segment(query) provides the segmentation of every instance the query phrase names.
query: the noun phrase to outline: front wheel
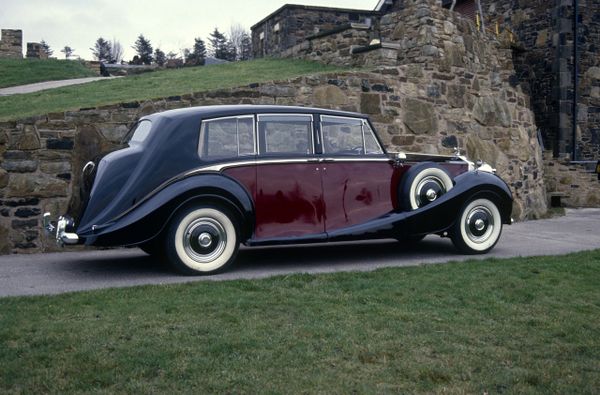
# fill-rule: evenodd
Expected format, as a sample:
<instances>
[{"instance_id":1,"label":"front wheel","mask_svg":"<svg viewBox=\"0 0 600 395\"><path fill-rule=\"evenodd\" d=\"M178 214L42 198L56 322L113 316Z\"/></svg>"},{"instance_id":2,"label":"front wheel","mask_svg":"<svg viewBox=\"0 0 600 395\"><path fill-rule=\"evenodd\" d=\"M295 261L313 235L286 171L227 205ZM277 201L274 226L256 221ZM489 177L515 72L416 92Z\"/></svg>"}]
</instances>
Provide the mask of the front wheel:
<instances>
[{"instance_id":1,"label":"front wheel","mask_svg":"<svg viewBox=\"0 0 600 395\"><path fill-rule=\"evenodd\" d=\"M239 245L236 227L236 222L233 216L227 211L217 207L192 207L179 213L171 222L166 239L166 245L167 257L174 268L183 274L189 275L204 274L213 274L223 270L233 262L237 253Z\"/></svg>"},{"instance_id":2,"label":"front wheel","mask_svg":"<svg viewBox=\"0 0 600 395\"><path fill-rule=\"evenodd\" d=\"M454 245L462 252L468 254L483 254L489 252L496 244L500 237L502 229L502 222L500 213L495 203L487 199L484 198L471 201L462 209L451 233L451 237Z\"/></svg>"}]
</instances>

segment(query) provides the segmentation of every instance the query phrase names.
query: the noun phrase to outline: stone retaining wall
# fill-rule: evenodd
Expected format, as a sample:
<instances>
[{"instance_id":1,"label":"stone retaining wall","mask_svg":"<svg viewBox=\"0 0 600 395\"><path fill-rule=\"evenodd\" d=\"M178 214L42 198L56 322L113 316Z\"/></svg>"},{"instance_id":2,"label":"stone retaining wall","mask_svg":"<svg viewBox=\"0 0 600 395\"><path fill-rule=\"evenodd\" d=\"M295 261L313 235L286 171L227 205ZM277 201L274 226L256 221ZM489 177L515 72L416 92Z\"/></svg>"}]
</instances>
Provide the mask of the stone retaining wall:
<instances>
[{"instance_id":1,"label":"stone retaining wall","mask_svg":"<svg viewBox=\"0 0 600 395\"><path fill-rule=\"evenodd\" d=\"M464 73L442 74L435 70L407 65L379 69L372 72L350 72L301 77L288 80L167 98L49 114L0 124L0 253L35 252L55 249L53 242L40 236L41 216L42 212L64 213L70 205L78 203L77 191L80 173L85 162L101 151L115 147L131 125L142 115L169 109L201 105L232 104L271 104L312 106L362 112L369 114L388 149L449 154L457 144L465 148L470 157L491 162L513 190L516 201L513 215L518 219L537 216L546 211L546 199L542 185L543 167L533 125L533 115L526 105L527 99L515 89L495 90L486 82L476 82L481 76Z\"/></svg>"}]
</instances>

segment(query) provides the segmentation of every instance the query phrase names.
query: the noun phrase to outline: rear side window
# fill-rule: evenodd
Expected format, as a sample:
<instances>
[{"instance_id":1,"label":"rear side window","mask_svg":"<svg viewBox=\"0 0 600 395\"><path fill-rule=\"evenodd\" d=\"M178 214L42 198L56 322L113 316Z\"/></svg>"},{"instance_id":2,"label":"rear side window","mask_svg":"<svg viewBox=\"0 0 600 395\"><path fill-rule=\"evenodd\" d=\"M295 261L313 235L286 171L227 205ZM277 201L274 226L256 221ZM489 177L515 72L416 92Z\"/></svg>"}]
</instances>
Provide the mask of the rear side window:
<instances>
[{"instance_id":1,"label":"rear side window","mask_svg":"<svg viewBox=\"0 0 600 395\"><path fill-rule=\"evenodd\" d=\"M359 118L355 118L332 116L321 116L321 128L323 139L323 150L325 154L353 155L374 154L382 154L383 152L372 130L369 126L367 122Z\"/></svg>"},{"instance_id":2,"label":"rear side window","mask_svg":"<svg viewBox=\"0 0 600 395\"><path fill-rule=\"evenodd\" d=\"M230 117L203 121L201 126L199 146L199 157L207 159L211 159L251 155L255 154L254 116L243 116L241 117Z\"/></svg>"},{"instance_id":3,"label":"rear side window","mask_svg":"<svg viewBox=\"0 0 600 395\"><path fill-rule=\"evenodd\" d=\"M259 123L261 154L273 155L282 154L309 155L314 153L313 135L312 116L300 114L294 115L279 114L277 115L259 115Z\"/></svg>"},{"instance_id":4,"label":"rear side window","mask_svg":"<svg viewBox=\"0 0 600 395\"><path fill-rule=\"evenodd\" d=\"M128 143L141 143L147 138L150 133L152 126L151 120L143 120L138 122L136 126L131 134L131 138Z\"/></svg>"}]
</instances>

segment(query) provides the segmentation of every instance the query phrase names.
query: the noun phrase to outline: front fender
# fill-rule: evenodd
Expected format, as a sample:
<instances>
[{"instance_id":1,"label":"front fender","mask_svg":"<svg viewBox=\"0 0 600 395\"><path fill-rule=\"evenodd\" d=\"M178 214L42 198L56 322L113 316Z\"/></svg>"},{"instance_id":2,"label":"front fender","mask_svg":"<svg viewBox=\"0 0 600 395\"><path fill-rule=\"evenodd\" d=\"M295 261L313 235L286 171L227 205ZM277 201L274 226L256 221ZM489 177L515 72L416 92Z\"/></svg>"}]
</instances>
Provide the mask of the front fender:
<instances>
[{"instance_id":1,"label":"front fender","mask_svg":"<svg viewBox=\"0 0 600 395\"><path fill-rule=\"evenodd\" d=\"M225 205L238 217L241 226L240 235L242 241L250 237L254 228L254 210L253 201L248 191L234 179L220 173L193 175L170 184L147 198L138 205L105 224L99 224L87 229L77 231L79 236L85 238L86 244L102 246L131 245L138 244L151 239L158 235L165 227L174 213L181 207L187 204L198 202L199 204L213 203Z\"/></svg>"},{"instance_id":2,"label":"front fender","mask_svg":"<svg viewBox=\"0 0 600 395\"><path fill-rule=\"evenodd\" d=\"M397 237L401 235L421 235L446 231L454 224L461 209L466 203L476 198L488 198L496 204L500 212L503 223L511 223L512 195L510 190L504 181L496 175L480 171L472 171L459 175L454 179L455 183L453 188L436 200L418 209L411 211L394 211L366 223L328 233L329 240L336 241L361 239L368 235L373 238Z\"/></svg>"}]
</instances>

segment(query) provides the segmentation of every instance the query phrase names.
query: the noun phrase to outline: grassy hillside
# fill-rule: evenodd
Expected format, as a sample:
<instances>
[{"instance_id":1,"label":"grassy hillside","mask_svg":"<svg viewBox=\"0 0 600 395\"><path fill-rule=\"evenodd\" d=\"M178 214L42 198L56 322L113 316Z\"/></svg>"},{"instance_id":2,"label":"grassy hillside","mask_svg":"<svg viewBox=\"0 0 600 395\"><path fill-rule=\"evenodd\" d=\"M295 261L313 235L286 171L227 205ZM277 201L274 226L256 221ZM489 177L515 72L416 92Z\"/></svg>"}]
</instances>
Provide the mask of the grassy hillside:
<instances>
[{"instance_id":1,"label":"grassy hillside","mask_svg":"<svg viewBox=\"0 0 600 395\"><path fill-rule=\"evenodd\" d=\"M77 61L60 60L52 59L45 60L33 59L0 59L0 88L46 81L69 79L96 76L93 72Z\"/></svg>"},{"instance_id":2,"label":"grassy hillside","mask_svg":"<svg viewBox=\"0 0 600 395\"><path fill-rule=\"evenodd\" d=\"M247 85L251 83L288 78L313 73L337 70L338 68L325 66L314 62L278 59L262 59L251 61L209 66L157 71L124 78L95 82L83 85L60 88L29 94L0 97L0 120L18 119L22 117L72 109L76 109L108 104L186 94L193 92Z\"/></svg>"},{"instance_id":3,"label":"grassy hillside","mask_svg":"<svg viewBox=\"0 0 600 395\"><path fill-rule=\"evenodd\" d=\"M369 273L299 274L259 280L189 283L184 285L150 286L77 293L48 297L0 298L0 393L362 393L570 393L597 393L600 385L600 250L566 256L476 261L431 266L385 269Z\"/></svg>"}]
</instances>

